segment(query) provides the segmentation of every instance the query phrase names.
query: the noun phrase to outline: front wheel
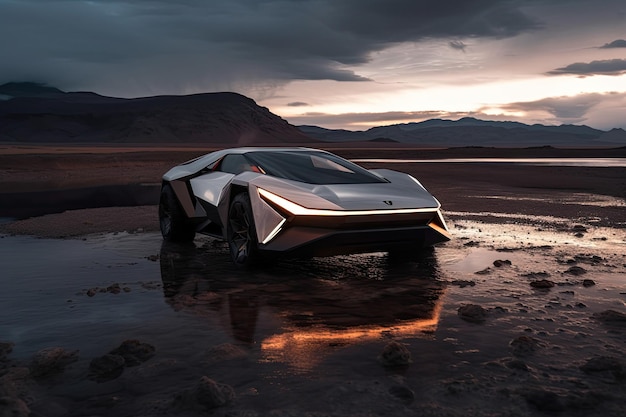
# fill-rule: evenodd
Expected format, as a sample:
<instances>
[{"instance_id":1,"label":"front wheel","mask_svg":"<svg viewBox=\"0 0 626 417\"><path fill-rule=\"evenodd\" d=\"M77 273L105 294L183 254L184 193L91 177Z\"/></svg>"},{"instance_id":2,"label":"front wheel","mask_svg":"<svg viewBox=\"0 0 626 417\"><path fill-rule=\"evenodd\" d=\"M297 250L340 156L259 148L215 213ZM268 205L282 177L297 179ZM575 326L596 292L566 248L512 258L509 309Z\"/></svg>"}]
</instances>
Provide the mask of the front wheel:
<instances>
[{"instance_id":1,"label":"front wheel","mask_svg":"<svg viewBox=\"0 0 626 417\"><path fill-rule=\"evenodd\" d=\"M249 265L258 259L258 244L253 215L249 198L246 193L240 193L235 196L232 201L230 207L228 217L227 238L232 260L236 265L245 266Z\"/></svg>"},{"instance_id":2,"label":"front wheel","mask_svg":"<svg viewBox=\"0 0 626 417\"><path fill-rule=\"evenodd\" d=\"M193 240L195 236L195 229L185 214L177 199L171 185L165 185L162 187L159 205L159 218L160 228L163 238L168 241L177 242L189 242Z\"/></svg>"}]
</instances>

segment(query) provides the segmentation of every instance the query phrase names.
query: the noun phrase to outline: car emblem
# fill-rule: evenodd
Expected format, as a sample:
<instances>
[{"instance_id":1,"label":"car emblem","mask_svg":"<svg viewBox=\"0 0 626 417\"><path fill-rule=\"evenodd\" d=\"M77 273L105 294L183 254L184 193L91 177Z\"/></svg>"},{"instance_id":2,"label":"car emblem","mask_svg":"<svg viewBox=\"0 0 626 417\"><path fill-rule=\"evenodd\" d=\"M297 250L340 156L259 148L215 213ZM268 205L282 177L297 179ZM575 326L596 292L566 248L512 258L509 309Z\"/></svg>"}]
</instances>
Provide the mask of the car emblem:
<instances>
[{"instance_id":1,"label":"car emblem","mask_svg":"<svg viewBox=\"0 0 626 417\"><path fill-rule=\"evenodd\" d=\"M387 205L391 206L393 203L391 200L383 200L383 202Z\"/></svg>"}]
</instances>

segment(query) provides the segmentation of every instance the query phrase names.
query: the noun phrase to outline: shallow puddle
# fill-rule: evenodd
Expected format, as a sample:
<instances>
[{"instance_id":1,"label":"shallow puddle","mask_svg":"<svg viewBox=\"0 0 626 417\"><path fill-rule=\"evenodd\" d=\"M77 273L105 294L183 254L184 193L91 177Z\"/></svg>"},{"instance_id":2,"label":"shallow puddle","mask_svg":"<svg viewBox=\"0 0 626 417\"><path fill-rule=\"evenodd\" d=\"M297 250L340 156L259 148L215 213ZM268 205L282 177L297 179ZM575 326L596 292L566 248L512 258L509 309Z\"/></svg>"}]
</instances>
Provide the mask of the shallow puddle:
<instances>
[{"instance_id":1,"label":"shallow puddle","mask_svg":"<svg viewBox=\"0 0 626 417\"><path fill-rule=\"evenodd\" d=\"M550 393L569 415L616 415L623 405L624 385L609 372L586 374L579 367L594 356L623 358L626 334L623 324L601 322L593 316L607 310L626 312L626 255L624 231L590 226L576 238L571 230L523 225L498 225L458 220L451 222L455 239L414 261L398 261L382 253L304 260L287 260L251 270L233 267L223 243L200 237L191 245L164 245L159 235L150 233L92 236L82 240L56 240L6 236L0 240L0 257L3 267L0 298L0 336L15 345L9 356L16 366L29 363L32 354L51 345L79 351L80 358L61 374L39 382L30 409L45 415L42 410L57 409L56 416L101 415L201 415L206 412L177 404L181 390L192 389L202 375L231 386L237 396L231 404L212 412L216 415L300 415L307 413L351 415L466 415L469 408L474 415L535 415L534 390ZM126 339L137 339L156 347L156 356L137 368L127 368L117 380L99 383L86 379L90 361L112 350ZM410 364L397 368L384 367L379 356L389 341L400 341L411 354ZM460 317L459 310L470 303L485 311L478 321ZM513 342L524 335L532 342L529 352L518 352ZM530 284L541 279L553 282L551 287L537 289ZM576 398L591 407L580 412ZM596 392L603 391L603 401L596 401Z\"/></svg>"}]
</instances>

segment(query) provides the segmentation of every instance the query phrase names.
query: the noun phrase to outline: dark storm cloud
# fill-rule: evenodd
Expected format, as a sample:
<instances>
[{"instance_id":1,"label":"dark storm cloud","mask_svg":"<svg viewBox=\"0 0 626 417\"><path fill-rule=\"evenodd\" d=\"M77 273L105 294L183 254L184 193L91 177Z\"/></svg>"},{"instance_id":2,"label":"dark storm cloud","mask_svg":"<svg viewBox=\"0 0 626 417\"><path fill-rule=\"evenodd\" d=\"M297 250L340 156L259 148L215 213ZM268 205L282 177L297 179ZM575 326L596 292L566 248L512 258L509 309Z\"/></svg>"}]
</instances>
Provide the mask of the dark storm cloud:
<instances>
[{"instance_id":1,"label":"dark storm cloud","mask_svg":"<svg viewBox=\"0 0 626 417\"><path fill-rule=\"evenodd\" d=\"M626 73L626 60L622 59L613 59L609 60L598 60L587 63L581 62L568 65L566 67L558 68L547 73L551 75L557 75L570 74L583 76L602 75L620 75Z\"/></svg>"},{"instance_id":2,"label":"dark storm cloud","mask_svg":"<svg viewBox=\"0 0 626 417\"><path fill-rule=\"evenodd\" d=\"M507 0L477 0L473 1L455 0L428 1L400 0L382 1L378 0L346 0L333 2L333 13L328 17L329 26L348 31L363 39L370 39L376 42L398 42L410 40L417 40L427 37L509 37L539 26L536 22L522 12L519 7L523 2Z\"/></svg>"},{"instance_id":3,"label":"dark storm cloud","mask_svg":"<svg viewBox=\"0 0 626 417\"><path fill-rule=\"evenodd\" d=\"M127 91L127 95L146 93L185 93L210 89L235 89L243 84L268 83L278 84L299 79L350 81L368 81L351 68L369 61L371 54L399 42L438 38L488 37L493 38L509 37L538 28L539 24L521 10L522 0L441 0L436 2L408 0L194 0L90 0L0 0L0 81L31 80L56 84L67 89L94 87L111 92Z\"/></svg>"},{"instance_id":4,"label":"dark storm cloud","mask_svg":"<svg viewBox=\"0 0 626 417\"><path fill-rule=\"evenodd\" d=\"M574 96L560 97L552 97L530 102L525 102L511 103L505 106L502 106L504 110L515 112L523 111L524 112L532 112L541 111L549 113L557 120L563 123L576 123L584 121L588 113L591 109L599 104L606 98L607 94L593 93L587 93Z\"/></svg>"},{"instance_id":5,"label":"dark storm cloud","mask_svg":"<svg viewBox=\"0 0 626 417\"><path fill-rule=\"evenodd\" d=\"M622 48L626 48L626 40L620 39L613 41L604 45L599 48L603 49Z\"/></svg>"}]
</instances>

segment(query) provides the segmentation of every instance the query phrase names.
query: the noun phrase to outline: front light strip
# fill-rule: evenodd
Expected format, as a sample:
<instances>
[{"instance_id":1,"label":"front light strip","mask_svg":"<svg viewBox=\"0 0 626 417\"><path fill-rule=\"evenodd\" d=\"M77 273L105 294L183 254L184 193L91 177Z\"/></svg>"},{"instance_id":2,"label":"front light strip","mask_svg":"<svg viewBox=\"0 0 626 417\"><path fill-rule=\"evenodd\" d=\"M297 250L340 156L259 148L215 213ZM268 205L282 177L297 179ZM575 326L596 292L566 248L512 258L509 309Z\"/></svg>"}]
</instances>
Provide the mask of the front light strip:
<instances>
[{"instance_id":1,"label":"front light strip","mask_svg":"<svg viewBox=\"0 0 626 417\"><path fill-rule=\"evenodd\" d=\"M268 235L261 243L266 244L272 240L281 230L286 220L287 219L282 219L281 221Z\"/></svg>"},{"instance_id":2,"label":"front light strip","mask_svg":"<svg viewBox=\"0 0 626 417\"><path fill-rule=\"evenodd\" d=\"M423 213L430 212L436 212L439 208L424 208L402 209L359 210L336 210L314 209L306 208L283 198L264 189L258 188L259 194L264 198L284 209L293 215L304 216L353 216L376 215L401 214Z\"/></svg>"}]
</instances>

